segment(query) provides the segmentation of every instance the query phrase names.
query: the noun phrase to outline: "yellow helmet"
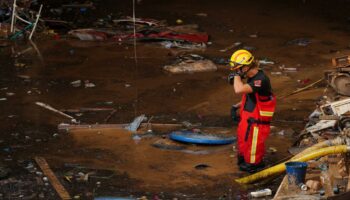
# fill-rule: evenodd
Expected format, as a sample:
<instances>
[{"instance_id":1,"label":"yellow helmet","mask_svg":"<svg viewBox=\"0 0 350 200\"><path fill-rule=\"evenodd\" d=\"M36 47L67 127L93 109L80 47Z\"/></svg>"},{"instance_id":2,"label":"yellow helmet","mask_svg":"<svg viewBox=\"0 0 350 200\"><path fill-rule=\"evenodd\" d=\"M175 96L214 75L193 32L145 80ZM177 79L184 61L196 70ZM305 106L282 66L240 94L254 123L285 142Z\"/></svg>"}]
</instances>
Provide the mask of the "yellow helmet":
<instances>
[{"instance_id":1,"label":"yellow helmet","mask_svg":"<svg viewBox=\"0 0 350 200\"><path fill-rule=\"evenodd\" d=\"M230 59L230 65L232 68L230 69L237 69L243 66L244 65L248 65L252 63L254 59L254 57L249 51L242 49L235 51L232 55Z\"/></svg>"}]
</instances>

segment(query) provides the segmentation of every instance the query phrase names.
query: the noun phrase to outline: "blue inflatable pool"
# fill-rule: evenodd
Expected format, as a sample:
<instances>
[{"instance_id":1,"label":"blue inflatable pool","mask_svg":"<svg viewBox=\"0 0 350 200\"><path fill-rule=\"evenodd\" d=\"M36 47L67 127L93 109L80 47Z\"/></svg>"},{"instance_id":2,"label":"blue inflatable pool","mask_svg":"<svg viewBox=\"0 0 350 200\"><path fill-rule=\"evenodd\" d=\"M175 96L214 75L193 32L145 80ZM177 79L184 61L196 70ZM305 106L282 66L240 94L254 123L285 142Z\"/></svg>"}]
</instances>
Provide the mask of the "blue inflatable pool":
<instances>
[{"instance_id":1,"label":"blue inflatable pool","mask_svg":"<svg viewBox=\"0 0 350 200\"><path fill-rule=\"evenodd\" d=\"M186 143L198 144L207 145L221 145L230 144L234 142L235 142L236 138L232 136L233 137L227 137L227 136L211 134L201 133L195 133L191 131L175 131L170 133L170 139L171 139L175 141Z\"/></svg>"}]
</instances>

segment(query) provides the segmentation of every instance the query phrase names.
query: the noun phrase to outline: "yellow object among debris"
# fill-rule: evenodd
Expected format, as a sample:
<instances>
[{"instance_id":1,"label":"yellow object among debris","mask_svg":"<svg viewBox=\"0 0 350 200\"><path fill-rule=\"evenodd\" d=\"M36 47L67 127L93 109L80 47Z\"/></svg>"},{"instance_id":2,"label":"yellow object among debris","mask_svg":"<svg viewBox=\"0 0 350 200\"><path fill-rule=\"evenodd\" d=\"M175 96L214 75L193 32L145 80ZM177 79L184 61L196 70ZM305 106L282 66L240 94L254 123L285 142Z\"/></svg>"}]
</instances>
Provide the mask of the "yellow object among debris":
<instances>
[{"instance_id":1,"label":"yellow object among debris","mask_svg":"<svg viewBox=\"0 0 350 200\"><path fill-rule=\"evenodd\" d=\"M234 180L237 182L241 184L248 184L273 175L281 173L285 171L286 170L285 163L291 161L296 161L305 162L310 160L328 155L333 154L345 153L350 152L350 146L344 145L339 145L337 146L333 146L315 150L310 152L311 151L309 151L302 155L296 158L292 158L291 160L284 162L259 172L246 177L241 178Z\"/></svg>"}]
</instances>

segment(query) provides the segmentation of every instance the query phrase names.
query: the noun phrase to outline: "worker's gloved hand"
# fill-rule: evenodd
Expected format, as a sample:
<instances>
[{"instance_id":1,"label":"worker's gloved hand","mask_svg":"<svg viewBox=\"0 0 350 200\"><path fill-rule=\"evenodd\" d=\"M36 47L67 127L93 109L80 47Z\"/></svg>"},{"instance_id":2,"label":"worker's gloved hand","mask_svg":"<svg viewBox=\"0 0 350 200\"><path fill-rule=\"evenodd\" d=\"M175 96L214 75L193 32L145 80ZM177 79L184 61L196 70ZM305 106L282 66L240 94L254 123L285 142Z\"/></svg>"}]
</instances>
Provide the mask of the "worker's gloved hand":
<instances>
[{"instance_id":1,"label":"worker's gloved hand","mask_svg":"<svg viewBox=\"0 0 350 200\"><path fill-rule=\"evenodd\" d=\"M231 85L233 85L234 81L234 74L230 73L227 78L228 83Z\"/></svg>"},{"instance_id":2,"label":"worker's gloved hand","mask_svg":"<svg viewBox=\"0 0 350 200\"><path fill-rule=\"evenodd\" d=\"M242 78L243 75L241 70L235 70L231 72L228 76L228 80L229 84L233 85L234 81L234 77L236 76L240 76Z\"/></svg>"},{"instance_id":3,"label":"worker's gloved hand","mask_svg":"<svg viewBox=\"0 0 350 200\"><path fill-rule=\"evenodd\" d=\"M240 73L238 71L235 71L231 72L228 76L228 83L231 85L233 85L234 81L234 77L236 76L240 76Z\"/></svg>"},{"instance_id":4,"label":"worker's gloved hand","mask_svg":"<svg viewBox=\"0 0 350 200\"><path fill-rule=\"evenodd\" d=\"M239 123L240 119L240 118L237 114L237 112L239 109L240 108L234 105L231 107L231 118L234 123Z\"/></svg>"}]
</instances>

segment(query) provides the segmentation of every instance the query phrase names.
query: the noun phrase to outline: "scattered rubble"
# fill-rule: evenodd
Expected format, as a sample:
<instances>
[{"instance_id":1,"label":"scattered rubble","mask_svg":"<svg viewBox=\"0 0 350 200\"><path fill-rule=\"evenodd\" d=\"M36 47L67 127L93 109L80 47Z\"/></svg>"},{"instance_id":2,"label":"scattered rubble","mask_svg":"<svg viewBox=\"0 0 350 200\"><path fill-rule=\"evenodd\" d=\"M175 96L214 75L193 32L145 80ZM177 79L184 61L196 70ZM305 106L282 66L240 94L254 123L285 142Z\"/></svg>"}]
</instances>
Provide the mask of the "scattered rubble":
<instances>
[{"instance_id":1,"label":"scattered rubble","mask_svg":"<svg viewBox=\"0 0 350 200\"><path fill-rule=\"evenodd\" d=\"M175 64L171 65L167 65L163 67L163 69L173 74L191 73L202 72L206 72L215 71L217 70L217 66L211 61L200 56L199 55L191 54L192 55L178 57L178 58Z\"/></svg>"},{"instance_id":2,"label":"scattered rubble","mask_svg":"<svg viewBox=\"0 0 350 200\"><path fill-rule=\"evenodd\" d=\"M287 42L286 44L289 45L294 45L303 46L307 46L311 43L310 39L306 38L298 38Z\"/></svg>"}]
</instances>

